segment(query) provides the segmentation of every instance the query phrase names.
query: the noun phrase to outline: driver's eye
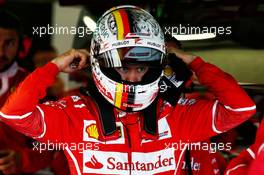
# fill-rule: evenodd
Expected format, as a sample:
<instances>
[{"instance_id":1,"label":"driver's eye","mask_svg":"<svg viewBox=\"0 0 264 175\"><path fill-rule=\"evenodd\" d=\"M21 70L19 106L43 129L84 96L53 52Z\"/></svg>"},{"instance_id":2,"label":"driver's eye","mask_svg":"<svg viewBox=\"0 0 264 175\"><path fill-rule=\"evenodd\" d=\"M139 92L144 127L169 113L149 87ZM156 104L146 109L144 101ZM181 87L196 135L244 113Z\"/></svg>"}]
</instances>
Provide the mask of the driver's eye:
<instances>
[{"instance_id":1,"label":"driver's eye","mask_svg":"<svg viewBox=\"0 0 264 175\"><path fill-rule=\"evenodd\" d=\"M138 71L140 73L145 71L146 69L146 67L138 67L137 69L137 73Z\"/></svg>"},{"instance_id":2,"label":"driver's eye","mask_svg":"<svg viewBox=\"0 0 264 175\"><path fill-rule=\"evenodd\" d=\"M128 67L119 67L121 68L117 68L120 72L127 73L128 71Z\"/></svg>"}]
</instances>

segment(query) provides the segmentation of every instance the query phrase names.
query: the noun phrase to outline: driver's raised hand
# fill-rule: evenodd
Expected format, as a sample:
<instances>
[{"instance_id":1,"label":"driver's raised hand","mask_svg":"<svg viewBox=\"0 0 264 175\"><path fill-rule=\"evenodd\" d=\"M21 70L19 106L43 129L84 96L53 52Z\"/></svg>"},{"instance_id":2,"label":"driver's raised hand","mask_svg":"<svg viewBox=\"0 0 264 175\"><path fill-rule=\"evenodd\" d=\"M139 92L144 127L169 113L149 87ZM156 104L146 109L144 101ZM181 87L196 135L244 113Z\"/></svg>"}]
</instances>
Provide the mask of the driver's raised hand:
<instances>
[{"instance_id":1,"label":"driver's raised hand","mask_svg":"<svg viewBox=\"0 0 264 175\"><path fill-rule=\"evenodd\" d=\"M58 56L51 61L52 63L56 64L59 69L60 72L64 72L69 73L73 72L76 70L81 69L85 67L87 62L89 62L89 55L90 55L88 51L84 49L72 49Z\"/></svg>"}]
</instances>

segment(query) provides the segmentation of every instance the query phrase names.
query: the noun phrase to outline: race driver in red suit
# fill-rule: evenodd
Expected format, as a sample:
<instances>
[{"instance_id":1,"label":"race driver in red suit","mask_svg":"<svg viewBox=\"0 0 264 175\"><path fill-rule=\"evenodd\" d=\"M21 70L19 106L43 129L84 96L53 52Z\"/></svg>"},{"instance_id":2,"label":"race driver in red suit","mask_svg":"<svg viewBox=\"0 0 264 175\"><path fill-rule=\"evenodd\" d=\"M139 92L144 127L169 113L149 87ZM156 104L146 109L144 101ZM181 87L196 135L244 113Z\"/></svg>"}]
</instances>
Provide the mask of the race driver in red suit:
<instances>
[{"instance_id":1,"label":"race driver in red suit","mask_svg":"<svg viewBox=\"0 0 264 175\"><path fill-rule=\"evenodd\" d=\"M23 82L9 98L0 112L1 118L6 123L20 131L40 140L45 141L47 145L62 145L70 165L71 174L124 174L142 175L157 174L162 175L179 174L179 170L182 166L181 161L188 144L208 139L212 136L226 131L236 126L251 117L255 110L255 105L243 90L232 77L215 66L205 62L199 57L177 50L176 56L183 60L197 76L201 84L207 87L217 98L216 100L207 100L196 98L191 99L180 97L175 107L158 97L159 93L165 87L159 84L160 79L163 75L162 66L165 53L164 35L159 25L149 13L140 8L132 6L119 6L109 10L98 20L96 30L93 35L90 54L85 50L71 50L59 56L43 67L36 70L30 75ZM88 56L90 60L95 88L82 91L82 95L66 97L56 102L48 102L44 104L38 104L38 100L45 96L45 89L52 84L59 72L72 72L85 66ZM181 83L171 77L177 87Z\"/></svg>"}]
</instances>

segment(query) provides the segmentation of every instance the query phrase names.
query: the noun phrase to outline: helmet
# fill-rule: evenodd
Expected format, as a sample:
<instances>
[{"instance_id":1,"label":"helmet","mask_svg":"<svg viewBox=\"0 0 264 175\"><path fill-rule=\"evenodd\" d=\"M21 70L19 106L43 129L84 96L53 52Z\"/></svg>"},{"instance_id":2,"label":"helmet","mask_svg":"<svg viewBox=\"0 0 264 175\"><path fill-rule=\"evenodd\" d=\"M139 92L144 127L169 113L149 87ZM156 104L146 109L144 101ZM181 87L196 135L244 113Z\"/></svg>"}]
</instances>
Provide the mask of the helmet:
<instances>
[{"instance_id":1,"label":"helmet","mask_svg":"<svg viewBox=\"0 0 264 175\"><path fill-rule=\"evenodd\" d=\"M137 111L142 110L149 106L154 101L158 94L159 90L159 82L162 75L162 69L161 67L162 61L165 55L165 48L164 35L157 21L147 12L139 7L131 6L118 6L111 9L104 13L97 23L97 27L93 35L91 43L91 65L93 78L97 88L107 101L116 107L124 111ZM145 65L149 67L148 72L143 76L142 81L134 83L121 80L121 77L114 68L127 66L131 64Z\"/></svg>"}]
</instances>

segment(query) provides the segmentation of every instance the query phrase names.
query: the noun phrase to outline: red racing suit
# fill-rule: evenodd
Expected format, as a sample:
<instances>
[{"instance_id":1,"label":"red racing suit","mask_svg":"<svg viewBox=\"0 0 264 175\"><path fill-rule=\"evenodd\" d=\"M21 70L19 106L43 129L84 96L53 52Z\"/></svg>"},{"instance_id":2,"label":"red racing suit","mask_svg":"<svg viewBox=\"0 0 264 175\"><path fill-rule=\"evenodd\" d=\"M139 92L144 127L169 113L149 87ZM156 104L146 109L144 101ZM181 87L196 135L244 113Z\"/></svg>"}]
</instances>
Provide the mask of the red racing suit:
<instances>
[{"instance_id":1,"label":"red racing suit","mask_svg":"<svg viewBox=\"0 0 264 175\"><path fill-rule=\"evenodd\" d=\"M107 141L103 141L99 140L100 128L98 117L98 110L94 100L88 96L72 96L66 97L56 102L48 102L44 104L38 104L38 100L44 97L46 88L54 82L55 78L59 71L57 66L53 63L49 63L43 67L36 70L23 82L11 96L0 112L3 121L20 131L47 143L46 145L63 145L70 166L71 174L120 174L145 175L154 174L163 175L174 174L178 175L183 165L184 153L189 144L186 143L206 140L212 136L225 131L234 127L251 117L255 112L255 105L243 90L231 76L225 73L215 66L205 62L201 58L197 57L189 66L197 75L201 84L208 87L217 99L207 100L196 98L191 99L187 98L180 98L175 108L160 99L157 106L158 120L158 130L159 138L154 140L142 138L142 112L127 113L114 109L116 120L116 124L119 130L120 138Z\"/></svg>"},{"instance_id":2,"label":"red racing suit","mask_svg":"<svg viewBox=\"0 0 264 175\"><path fill-rule=\"evenodd\" d=\"M234 158L229 164L226 170L225 175L252 175L263 174L264 172L263 161L264 163L264 120L263 120L260 125L257 132L256 136L255 143L245 150L244 150L240 153L238 157Z\"/></svg>"},{"instance_id":3,"label":"red racing suit","mask_svg":"<svg viewBox=\"0 0 264 175\"><path fill-rule=\"evenodd\" d=\"M192 172L193 175L222 175L225 171L227 163L226 162L225 158L219 153L217 151L223 148L217 148L217 144L216 143L212 143L209 139L206 141L201 142L202 145L209 145L213 148L209 149L194 149L190 150L190 165ZM196 92L192 93L188 93L184 94L186 98L212 99L216 98L210 93L207 93ZM186 172L188 172L187 158L185 158L182 163L182 167L181 172L183 174L191 174ZM222 151L226 150L231 149L231 144L224 143L225 147Z\"/></svg>"}]
</instances>

